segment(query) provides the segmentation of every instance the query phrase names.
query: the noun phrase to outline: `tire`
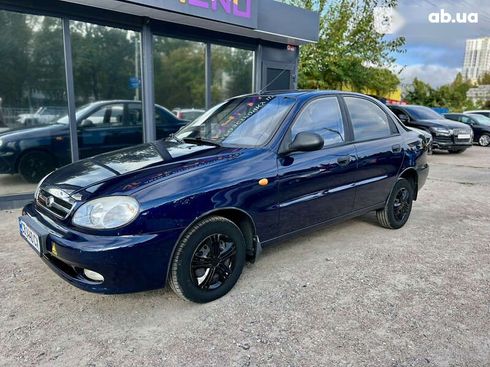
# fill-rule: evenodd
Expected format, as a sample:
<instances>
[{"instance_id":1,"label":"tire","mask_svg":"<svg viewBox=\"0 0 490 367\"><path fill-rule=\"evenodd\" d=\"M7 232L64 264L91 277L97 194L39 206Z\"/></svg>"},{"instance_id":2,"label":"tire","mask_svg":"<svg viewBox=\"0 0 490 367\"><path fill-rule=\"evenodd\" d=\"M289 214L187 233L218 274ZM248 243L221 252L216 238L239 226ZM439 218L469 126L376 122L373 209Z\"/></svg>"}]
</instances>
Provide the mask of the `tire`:
<instances>
[{"instance_id":1,"label":"tire","mask_svg":"<svg viewBox=\"0 0 490 367\"><path fill-rule=\"evenodd\" d=\"M56 168L55 159L49 154L44 152L38 151L33 151L25 154L21 157L18 166L18 173L22 176L24 180L30 183L37 183L45 176Z\"/></svg>"},{"instance_id":2,"label":"tire","mask_svg":"<svg viewBox=\"0 0 490 367\"><path fill-rule=\"evenodd\" d=\"M225 218L217 216L212 216L201 221L194 225L187 231L178 244L172 262L169 282L171 287L176 294L185 300L200 303L205 303L213 301L225 295L234 287L242 272L246 258L246 246L244 236L238 227L231 221Z\"/></svg>"},{"instance_id":3,"label":"tire","mask_svg":"<svg viewBox=\"0 0 490 367\"><path fill-rule=\"evenodd\" d=\"M478 141L479 145L485 147L490 145L490 135L486 134L482 134L484 135L481 135Z\"/></svg>"},{"instance_id":4,"label":"tire","mask_svg":"<svg viewBox=\"0 0 490 367\"><path fill-rule=\"evenodd\" d=\"M458 154L462 153L467 149L465 148L463 149L450 149L449 152L451 154Z\"/></svg>"},{"instance_id":5,"label":"tire","mask_svg":"<svg viewBox=\"0 0 490 367\"><path fill-rule=\"evenodd\" d=\"M407 180L400 177L394 186L384 208L377 211L376 213L378 221L382 227L390 229L398 229L404 226L408 220L411 212L414 194L414 189L412 184ZM401 205L405 208L400 209Z\"/></svg>"}]
</instances>

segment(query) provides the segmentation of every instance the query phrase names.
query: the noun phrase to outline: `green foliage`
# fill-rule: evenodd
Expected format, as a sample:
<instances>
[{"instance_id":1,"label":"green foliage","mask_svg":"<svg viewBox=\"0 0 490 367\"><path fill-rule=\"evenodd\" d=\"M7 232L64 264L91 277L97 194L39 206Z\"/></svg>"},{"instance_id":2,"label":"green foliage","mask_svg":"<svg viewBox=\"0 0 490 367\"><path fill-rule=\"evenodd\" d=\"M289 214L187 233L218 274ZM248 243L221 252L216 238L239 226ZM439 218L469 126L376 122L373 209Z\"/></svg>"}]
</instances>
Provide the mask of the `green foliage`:
<instances>
[{"instance_id":1,"label":"green foliage","mask_svg":"<svg viewBox=\"0 0 490 367\"><path fill-rule=\"evenodd\" d=\"M0 96L3 100L3 107L29 108L33 109L42 105L66 106L66 89L61 21L55 18L25 15L0 10ZM81 22L71 22L71 31L73 51L73 67L76 101L78 106L94 101L116 99L134 99L139 93L129 87L129 79L136 76L141 77L139 68L141 40L139 34L131 31ZM171 109L176 108L205 107L205 46L201 43L163 37L154 37L155 102ZM249 93L252 89L253 52L221 46L213 46L212 73L212 87L213 101L217 102L237 94Z\"/></svg>"},{"instance_id":2,"label":"green foliage","mask_svg":"<svg viewBox=\"0 0 490 367\"><path fill-rule=\"evenodd\" d=\"M478 85L490 85L490 73L485 73L483 76L478 79Z\"/></svg>"},{"instance_id":3,"label":"green foliage","mask_svg":"<svg viewBox=\"0 0 490 367\"><path fill-rule=\"evenodd\" d=\"M320 24L320 38L317 44L308 45L301 47L301 57L299 73L299 84L301 88L338 89L349 87L359 91L372 89L381 94L395 90L399 83L398 77L387 68L395 62L395 54L402 52L405 41L403 37L396 38L389 40L374 30L374 18L373 11L376 6L396 6L397 0L367 0L363 1L351 0L288 0L290 4L313 10L319 11L321 15Z\"/></svg>"},{"instance_id":4,"label":"green foliage","mask_svg":"<svg viewBox=\"0 0 490 367\"><path fill-rule=\"evenodd\" d=\"M469 109L475 108L474 104L466 96L467 92L473 85L469 82L465 81L459 72L452 83L442 86L436 89L431 87L429 84L415 78L411 85L408 87L404 98L408 103L413 104L424 105L430 107L446 107L455 112L460 112Z\"/></svg>"}]
</instances>

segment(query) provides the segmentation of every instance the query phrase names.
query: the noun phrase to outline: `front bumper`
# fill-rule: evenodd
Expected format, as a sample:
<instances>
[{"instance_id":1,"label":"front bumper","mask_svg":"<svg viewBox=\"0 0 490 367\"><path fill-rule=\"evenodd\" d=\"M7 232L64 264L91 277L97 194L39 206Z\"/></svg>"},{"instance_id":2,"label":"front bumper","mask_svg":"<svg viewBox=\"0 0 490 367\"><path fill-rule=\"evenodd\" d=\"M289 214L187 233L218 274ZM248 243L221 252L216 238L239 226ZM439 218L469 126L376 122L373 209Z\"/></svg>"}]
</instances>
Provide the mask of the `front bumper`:
<instances>
[{"instance_id":1,"label":"front bumper","mask_svg":"<svg viewBox=\"0 0 490 367\"><path fill-rule=\"evenodd\" d=\"M22 214L46 230L47 235L41 244L41 259L58 275L73 285L86 291L109 294L134 292L161 288L165 286L168 267L170 263L174 248L182 229L178 229L152 234L142 234L131 236L96 236L74 231L63 227L36 211L33 204L29 204L23 210ZM103 275L104 282L94 282L83 275L83 269L88 269Z\"/></svg>"},{"instance_id":2,"label":"front bumper","mask_svg":"<svg viewBox=\"0 0 490 367\"><path fill-rule=\"evenodd\" d=\"M461 140L456 137L458 136L453 135L447 136L433 135L432 148L437 149L449 150L450 149L463 149L471 147L473 143L473 139L467 139Z\"/></svg>"}]
</instances>

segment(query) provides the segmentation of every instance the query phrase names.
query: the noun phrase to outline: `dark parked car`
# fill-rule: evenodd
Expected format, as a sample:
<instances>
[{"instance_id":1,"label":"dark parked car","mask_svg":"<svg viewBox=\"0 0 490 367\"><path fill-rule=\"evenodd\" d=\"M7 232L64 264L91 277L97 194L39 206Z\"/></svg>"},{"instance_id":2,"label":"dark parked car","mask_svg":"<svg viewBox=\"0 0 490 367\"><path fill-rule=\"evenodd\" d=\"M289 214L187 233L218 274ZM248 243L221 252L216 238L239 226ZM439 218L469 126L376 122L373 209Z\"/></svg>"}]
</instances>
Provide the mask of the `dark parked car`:
<instances>
[{"instance_id":1,"label":"dark parked car","mask_svg":"<svg viewBox=\"0 0 490 367\"><path fill-rule=\"evenodd\" d=\"M482 146L490 146L490 118L484 116L480 114L474 114L450 113L445 115L445 117L454 121L458 121L471 126L473 130L474 134L474 140L478 142Z\"/></svg>"},{"instance_id":2,"label":"dark parked car","mask_svg":"<svg viewBox=\"0 0 490 367\"><path fill-rule=\"evenodd\" d=\"M436 149L446 150L452 153L461 153L472 146L473 138L473 132L471 128L465 124L447 119L441 115L429 108L424 106L406 105L390 105L389 108L405 125L427 131L431 134L433 138L432 147Z\"/></svg>"},{"instance_id":3,"label":"dark parked car","mask_svg":"<svg viewBox=\"0 0 490 367\"><path fill-rule=\"evenodd\" d=\"M218 105L170 138L105 154L69 165L50 174L40 184L35 195L35 202L26 206L19 220L21 234L52 269L70 283L85 290L104 293L132 292L164 287L168 281L175 292L185 299L197 302L208 302L226 294L238 280L246 260L254 261L261 248L305 230L375 211L382 226L394 229L402 227L408 220L414 199L428 176L427 152L429 139L399 123L384 105L369 97L355 93L311 91L240 96Z\"/></svg>"},{"instance_id":4,"label":"dark parked car","mask_svg":"<svg viewBox=\"0 0 490 367\"><path fill-rule=\"evenodd\" d=\"M0 174L13 174L20 173L26 181L36 183L48 173L56 168L67 164L71 161L68 118L66 116L49 125L35 128L11 130L0 134ZM76 113L78 128L78 137L79 151L82 158L142 143L143 139L142 113L141 102L120 100L122 101L104 101L92 103L82 107ZM158 138L163 138L177 131L187 123L175 117L171 112L160 106L156 106L155 110L157 133Z\"/></svg>"}]
</instances>

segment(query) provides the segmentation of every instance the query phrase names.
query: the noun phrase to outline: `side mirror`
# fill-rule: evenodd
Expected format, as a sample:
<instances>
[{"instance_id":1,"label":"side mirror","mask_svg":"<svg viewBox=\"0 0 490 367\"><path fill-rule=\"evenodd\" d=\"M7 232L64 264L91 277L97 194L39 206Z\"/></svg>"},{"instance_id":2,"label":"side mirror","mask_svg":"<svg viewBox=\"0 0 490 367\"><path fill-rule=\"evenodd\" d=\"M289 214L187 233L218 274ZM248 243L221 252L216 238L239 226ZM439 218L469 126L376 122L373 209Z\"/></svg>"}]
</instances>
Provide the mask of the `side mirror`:
<instances>
[{"instance_id":1,"label":"side mirror","mask_svg":"<svg viewBox=\"0 0 490 367\"><path fill-rule=\"evenodd\" d=\"M82 121L80 125L81 128L86 128L95 126L94 125L94 124L91 120L87 119L86 119Z\"/></svg>"},{"instance_id":2,"label":"side mirror","mask_svg":"<svg viewBox=\"0 0 490 367\"><path fill-rule=\"evenodd\" d=\"M298 151L314 151L322 149L324 145L324 139L319 135L315 133L307 132L299 132L296 136L292 142L287 149L287 153Z\"/></svg>"},{"instance_id":3,"label":"side mirror","mask_svg":"<svg viewBox=\"0 0 490 367\"><path fill-rule=\"evenodd\" d=\"M404 114L399 114L397 115L401 122L402 121L404 123L408 123L410 120L408 116Z\"/></svg>"}]
</instances>

